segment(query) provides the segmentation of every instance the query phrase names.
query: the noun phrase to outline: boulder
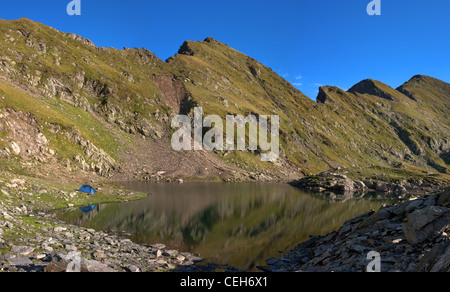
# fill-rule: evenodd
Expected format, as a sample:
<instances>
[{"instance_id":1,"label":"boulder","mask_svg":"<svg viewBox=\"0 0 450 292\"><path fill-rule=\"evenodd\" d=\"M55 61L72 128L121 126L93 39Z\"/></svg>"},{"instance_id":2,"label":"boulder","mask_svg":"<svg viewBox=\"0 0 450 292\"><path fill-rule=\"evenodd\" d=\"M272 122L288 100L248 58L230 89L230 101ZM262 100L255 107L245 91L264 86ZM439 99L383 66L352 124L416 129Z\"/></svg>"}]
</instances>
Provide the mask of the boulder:
<instances>
[{"instance_id":1,"label":"boulder","mask_svg":"<svg viewBox=\"0 0 450 292\"><path fill-rule=\"evenodd\" d=\"M439 244L435 246L428 252L424 256L419 262L413 272L450 272L450 241L446 241L446 242Z\"/></svg>"},{"instance_id":2,"label":"boulder","mask_svg":"<svg viewBox=\"0 0 450 292\"><path fill-rule=\"evenodd\" d=\"M405 234L406 239L410 244L417 243L421 243L439 232L444 232L450 230L450 209L448 208L437 206L430 206L425 208L417 210L407 216L407 220L403 225L403 230Z\"/></svg>"},{"instance_id":3,"label":"boulder","mask_svg":"<svg viewBox=\"0 0 450 292\"><path fill-rule=\"evenodd\" d=\"M445 207L450 207L450 188L447 188L443 193L439 195L437 202L438 205Z\"/></svg>"},{"instance_id":4,"label":"boulder","mask_svg":"<svg viewBox=\"0 0 450 292\"><path fill-rule=\"evenodd\" d=\"M7 259L9 264L12 266L29 266L33 264L33 262L29 259L31 258L25 257L12 257Z\"/></svg>"},{"instance_id":5,"label":"boulder","mask_svg":"<svg viewBox=\"0 0 450 292\"><path fill-rule=\"evenodd\" d=\"M14 246L11 248L11 252L24 256L26 256L32 253L35 249L36 248L25 246Z\"/></svg>"},{"instance_id":6,"label":"boulder","mask_svg":"<svg viewBox=\"0 0 450 292\"><path fill-rule=\"evenodd\" d=\"M395 216L388 210L386 209L382 209L380 210L364 220L358 225L358 229L360 229L372 226L378 222L381 221L385 220L390 219Z\"/></svg>"}]
</instances>

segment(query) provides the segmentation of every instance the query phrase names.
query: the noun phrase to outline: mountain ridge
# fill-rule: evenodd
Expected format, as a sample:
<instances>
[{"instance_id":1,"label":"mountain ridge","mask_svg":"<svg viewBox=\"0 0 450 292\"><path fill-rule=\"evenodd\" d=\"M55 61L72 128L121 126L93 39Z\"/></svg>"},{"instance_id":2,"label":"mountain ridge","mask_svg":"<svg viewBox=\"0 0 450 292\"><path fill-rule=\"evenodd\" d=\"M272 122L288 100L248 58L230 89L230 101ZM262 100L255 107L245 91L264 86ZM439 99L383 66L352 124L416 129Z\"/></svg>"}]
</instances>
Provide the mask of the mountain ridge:
<instances>
[{"instance_id":1,"label":"mountain ridge","mask_svg":"<svg viewBox=\"0 0 450 292\"><path fill-rule=\"evenodd\" d=\"M124 48L123 50L97 47L90 41L74 34L59 32L42 24L27 20L2 21L0 25L0 74L4 81L1 93L7 97L0 104L3 109L13 108L35 115L42 132L48 139L58 165L64 165L73 172L77 169L82 172L128 179L156 179L159 172L164 171L167 177L211 177L242 180L292 179L317 173L338 167L400 167L422 174L449 174L450 125L449 84L428 76L416 75L395 90L382 82L369 79L361 81L347 91L332 86L320 87L316 103L275 72L254 59L210 37L202 41L187 41L182 44L177 54L163 61L149 50ZM171 118L180 113L191 115L194 106L202 106L205 115L260 115L275 114L281 117L280 139L281 157L274 163L260 162L260 151L233 152L177 153L170 150ZM48 118L45 111L35 109L51 107L54 113L63 112L67 121ZM0 146L10 149L13 138L5 129ZM35 105L26 106L20 101L26 97ZM88 119L92 127L86 127L78 116ZM114 159L114 168L107 162L110 158ZM15 88L20 88L25 94L19 94ZM21 96L14 100L7 96Z\"/></svg>"}]
</instances>

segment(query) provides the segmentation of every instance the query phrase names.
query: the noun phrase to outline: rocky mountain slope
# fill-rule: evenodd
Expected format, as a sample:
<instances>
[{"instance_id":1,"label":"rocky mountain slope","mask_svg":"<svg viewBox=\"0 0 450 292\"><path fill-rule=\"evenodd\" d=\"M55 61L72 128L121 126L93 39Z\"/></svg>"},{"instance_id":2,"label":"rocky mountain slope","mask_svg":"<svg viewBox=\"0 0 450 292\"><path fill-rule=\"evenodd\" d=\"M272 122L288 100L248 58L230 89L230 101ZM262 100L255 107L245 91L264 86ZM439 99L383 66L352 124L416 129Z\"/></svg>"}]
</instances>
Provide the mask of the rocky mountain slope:
<instances>
[{"instance_id":1,"label":"rocky mountain slope","mask_svg":"<svg viewBox=\"0 0 450 292\"><path fill-rule=\"evenodd\" d=\"M311 100L268 67L220 42L210 38L198 42L185 41L177 54L164 62L146 49L126 49L100 48L85 38L69 33L64 33L27 19L12 21L0 20L0 155L2 170L36 176L52 176L57 170L61 177L91 177L93 172L99 177L112 177L116 179L157 179L161 177L186 178L253 179L259 180L276 179L290 180L340 167L364 171L368 177L373 176L373 170L381 168L419 177L432 177L445 183L449 181L450 161L450 84L427 76L416 76L397 89L375 80L364 80L347 91L331 86L321 87L316 101ZM205 115L214 114L224 117L228 114L280 115L281 121L280 137L281 155L276 162L263 162L259 159L260 151L232 151L216 152L198 151L178 152L171 150L171 118L180 113L192 115L193 106L202 106Z\"/></svg>"}]
</instances>

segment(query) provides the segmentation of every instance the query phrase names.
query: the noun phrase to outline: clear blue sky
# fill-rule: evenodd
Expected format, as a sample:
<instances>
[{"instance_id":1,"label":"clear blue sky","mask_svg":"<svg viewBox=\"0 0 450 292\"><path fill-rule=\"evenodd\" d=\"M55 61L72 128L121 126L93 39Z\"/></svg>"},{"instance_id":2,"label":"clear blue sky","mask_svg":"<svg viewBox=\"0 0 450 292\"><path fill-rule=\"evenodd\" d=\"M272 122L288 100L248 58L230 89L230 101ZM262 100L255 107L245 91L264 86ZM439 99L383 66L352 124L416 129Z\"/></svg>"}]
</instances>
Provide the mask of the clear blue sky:
<instances>
[{"instance_id":1,"label":"clear blue sky","mask_svg":"<svg viewBox=\"0 0 450 292\"><path fill-rule=\"evenodd\" d=\"M370 16L365 12L370 0L229 0L225 1L209 0L169 1L137 0L81 0L81 16L68 16L65 9L70 0L16 0L3 2L0 8L0 19L14 19L25 17L45 24L62 31L75 33L90 39L99 46L122 48L127 47L146 47L164 60L175 54L184 40L202 40L210 36L260 61L284 77L307 95L315 99L319 85L334 85L346 89L366 78L377 79L395 88L416 74L430 75L450 83L450 0L382 0L382 16Z\"/></svg>"}]
</instances>

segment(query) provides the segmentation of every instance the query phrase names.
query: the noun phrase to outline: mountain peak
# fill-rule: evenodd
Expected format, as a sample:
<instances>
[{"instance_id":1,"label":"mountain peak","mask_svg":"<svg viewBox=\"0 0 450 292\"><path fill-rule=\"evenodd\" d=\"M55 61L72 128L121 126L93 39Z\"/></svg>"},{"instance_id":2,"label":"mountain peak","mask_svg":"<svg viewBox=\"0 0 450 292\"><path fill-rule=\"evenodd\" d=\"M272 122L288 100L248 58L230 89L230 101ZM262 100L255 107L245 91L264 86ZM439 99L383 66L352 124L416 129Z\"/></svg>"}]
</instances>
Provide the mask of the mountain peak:
<instances>
[{"instance_id":1,"label":"mountain peak","mask_svg":"<svg viewBox=\"0 0 450 292\"><path fill-rule=\"evenodd\" d=\"M223 44L219 41L218 41L215 39L211 37L206 37L208 38L205 38L204 42L213 43Z\"/></svg>"},{"instance_id":2,"label":"mountain peak","mask_svg":"<svg viewBox=\"0 0 450 292\"><path fill-rule=\"evenodd\" d=\"M441 85L448 84L443 81L440 80L426 75L415 75L408 81L404 84L422 84L429 83L435 85L439 84Z\"/></svg>"},{"instance_id":3,"label":"mountain peak","mask_svg":"<svg viewBox=\"0 0 450 292\"><path fill-rule=\"evenodd\" d=\"M389 86L379 81L374 80L370 79L366 79L358 83L348 90L348 92L352 93L367 94L377 96L386 100L392 101L396 101L398 96L400 93L395 90Z\"/></svg>"},{"instance_id":4,"label":"mountain peak","mask_svg":"<svg viewBox=\"0 0 450 292\"><path fill-rule=\"evenodd\" d=\"M191 42L192 41L185 41L182 45L178 51L178 54L183 55L193 56L194 55L194 51L192 47L190 46Z\"/></svg>"},{"instance_id":5,"label":"mountain peak","mask_svg":"<svg viewBox=\"0 0 450 292\"><path fill-rule=\"evenodd\" d=\"M316 99L318 103L326 104L335 103L335 98L345 96L346 92L340 88L335 86L323 86L319 88L319 92L317 97Z\"/></svg>"},{"instance_id":6,"label":"mountain peak","mask_svg":"<svg viewBox=\"0 0 450 292\"><path fill-rule=\"evenodd\" d=\"M418 95L420 100L424 101L424 98L431 100L438 101L439 97L443 97L441 101L446 101L447 99L443 96L447 96L450 92L450 84L438 79L429 76L423 75L415 75L408 81L396 89L398 91L407 96L414 101L418 101Z\"/></svg>"}]
</instances>

